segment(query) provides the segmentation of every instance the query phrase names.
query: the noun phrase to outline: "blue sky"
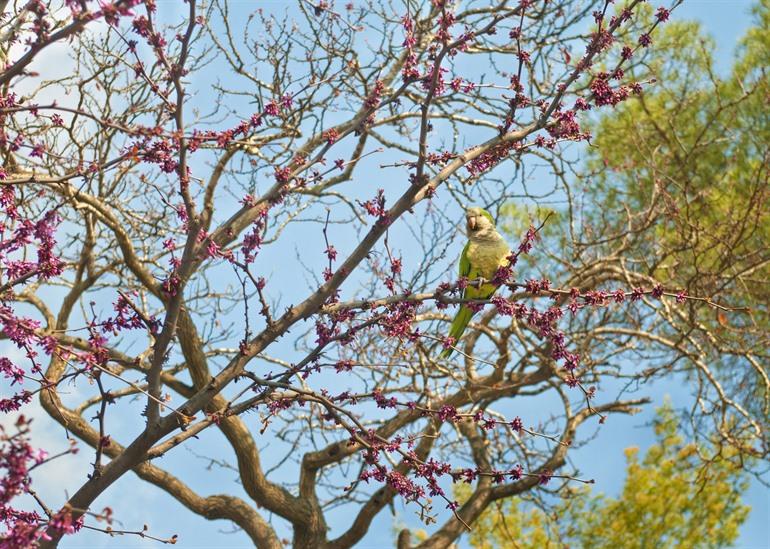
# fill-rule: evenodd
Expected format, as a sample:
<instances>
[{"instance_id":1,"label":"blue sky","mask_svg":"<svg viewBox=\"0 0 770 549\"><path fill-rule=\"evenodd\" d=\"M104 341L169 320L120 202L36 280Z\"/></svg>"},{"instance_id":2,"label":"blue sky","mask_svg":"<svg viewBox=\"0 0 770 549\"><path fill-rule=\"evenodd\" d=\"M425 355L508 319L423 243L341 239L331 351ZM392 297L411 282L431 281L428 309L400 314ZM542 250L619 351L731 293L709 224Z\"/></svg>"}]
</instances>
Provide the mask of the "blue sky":
<instances>
[{"instance_id":1,"label":"blue sky","mask_svg":"<svg viewBox=\"0 0 770 549\"><path fill-rule=\"evenodd\" d=\"M182 537L176 547L251 547L248 538L243 533L228 533L230 526L224 522L210 522L191 514L169 496L127 474L96 502L94 509L109 505L127 529L136 529L147 523L154 535L167 536L176 533ZM634 445L646 448L653 440L649 429L643 427L650 421L653 405L644 413L632 418L614 417L601 429L593 442L574 454L574 462L591 477L598 481L594 489L614 496L622 485L624 466L623 448ZM697 19L716 40L718 66L722 71L730 67L734 46L749 24L748 9L752 3L742 0L687 0L674 14L673 19ZM193 446L177 448L172 454L161 459L159 465L173 471L202 494L229 492L244 496L233 472L219 468L205 469L205 461L195 455L218 456L222 440L216 432L206 432ZM770 547L770 504L767 490L754 481L745 500L753 509L736 546L743 549ZM72 478L83 478L88 471L87 460L80 458L64 458L42 469L35 480L40 492L60 502L65 491L80 485ZM414 516L415 508L396 501L394 518L386 509L378 516L360 547L378 548L392 545L395 531L394 522L420 527ZM102 534L86 532L78 536L65 538L61 547L151 547L159 545L132 537L110 538ZM35 424L38 444L52 450L62 447L61 430L38 411ZM666 395L675 401L688 395L685 387L673 382L665 385L660 383L645 387L645 394L652 397L655 405L661 405ZM319 239L316 229L299 229L293 237L298 244ZM331 527L345 525L349 511L331 512L328 519ZM370 163L370 171L361 173L357 179L364 180L380 178L375 168L382 160ZM305 281L301 268L289 275L304 291ZM269 461L272 450L271 441L257 440ZM116 425L117 433L130 434L130 426ZM125 413L134 412L142 405L137 403L132 407L127 405ZM338 247L345 247L344 237L336 233ZM71 387L72 399L77 397L78 387ZM283 298L287 302L297 297L287 293ZM203 103L209 99L204 95L196 99ZM54 57L49 57L44 63L54 63ZM161 3L161 9L169 9Z\"/></svg>"}]
</instances>

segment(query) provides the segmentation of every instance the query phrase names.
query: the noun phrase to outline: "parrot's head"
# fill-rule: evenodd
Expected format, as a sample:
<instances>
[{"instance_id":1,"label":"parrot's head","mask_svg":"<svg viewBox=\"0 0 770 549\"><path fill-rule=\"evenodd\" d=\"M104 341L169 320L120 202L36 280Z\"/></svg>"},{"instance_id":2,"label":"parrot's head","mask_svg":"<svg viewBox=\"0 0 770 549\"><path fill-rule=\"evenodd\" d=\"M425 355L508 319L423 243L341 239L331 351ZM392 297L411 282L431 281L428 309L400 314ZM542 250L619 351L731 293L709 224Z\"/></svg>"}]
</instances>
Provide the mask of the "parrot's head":
<instances>
[{"instance_id":1,"label":"parrot's head","mask_svg":"<svg viewBox=\"0 0 770 549\"><path fill-rule=\"evenodd\" d=\"M494 220L491 214L487 211L478 207L470 207L466 209L466 227L470 238L482 237L496 233Z\"/></svg>"}]
</instances>

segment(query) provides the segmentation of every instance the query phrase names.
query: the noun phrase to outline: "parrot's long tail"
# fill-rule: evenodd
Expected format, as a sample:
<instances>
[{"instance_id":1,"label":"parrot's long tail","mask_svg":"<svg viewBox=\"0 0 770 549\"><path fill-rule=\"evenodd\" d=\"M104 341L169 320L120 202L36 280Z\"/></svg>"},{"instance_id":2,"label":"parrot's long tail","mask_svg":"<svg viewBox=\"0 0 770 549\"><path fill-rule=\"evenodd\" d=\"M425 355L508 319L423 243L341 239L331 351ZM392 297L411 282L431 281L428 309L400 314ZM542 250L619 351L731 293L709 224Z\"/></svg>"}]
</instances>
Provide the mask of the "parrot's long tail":
<instances>
[{"instance_id":1,"label":"parrot's long tail","mask_svg":"<svg viewBox=\"0 0 770 549\"><path fill-rule=\"evenodd\" d=\"M464 305L463 305L457 313L452 322L448 336L454 338L455 345L457 345L469 322L473 315L473 311ZM444 349L440 356L441 360L447 358L453 353L454 349L450 347L445 349Z\"/></svg>"}]
</instances>

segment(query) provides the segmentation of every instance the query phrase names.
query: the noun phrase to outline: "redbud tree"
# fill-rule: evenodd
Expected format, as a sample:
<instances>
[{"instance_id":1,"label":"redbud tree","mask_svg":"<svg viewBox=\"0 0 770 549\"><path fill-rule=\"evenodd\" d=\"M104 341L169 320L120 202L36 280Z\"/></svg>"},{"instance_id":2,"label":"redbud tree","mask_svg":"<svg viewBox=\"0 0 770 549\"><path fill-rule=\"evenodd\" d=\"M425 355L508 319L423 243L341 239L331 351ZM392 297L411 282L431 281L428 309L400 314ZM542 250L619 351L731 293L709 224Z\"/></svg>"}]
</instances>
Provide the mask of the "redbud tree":
<instances>
[{"instance_id":1,"label":"redbud tree","mask_svg":"<svg viewBox=\"0 0 770 549\"><path fill-rule=\"evenodd\" d=\"M229 1L3 1L0 82L0 207L0 332L6 352L0 366L9 383L0 404L7 417L0 440L2 546L52 546L87 529L175 542L173 516L144 527L114 523L112 510L93 503L125 476L163 491L201 518L227 520L260 547L331 547L354 547L385 508L399 500L428 526L420 547L446 547L470 529L488 506L507 497L589 481L603 471L577 472L567 459L573 448L616 414L631 414L650 400L639 387L653 379L684 379L692 386L685 416L698 432L731 448L727 455L744 465L766 454L767 375L754 332L746 332L741 349L727 348L698 320L703 311L741 319L751 308L673 285L647 264L632 261L638 233L655 230L651 215L617 204L612 231L602 232L602 212L582 189L592 183L567 176L592 138L588 123L655 89L655 79L627 77L644 63L679 2L654 6L639 0L544 0L349 2L309 1L259 7ZM527 224L509 222L510 263L495 274L496 298L470 304L478 310L464 339L456 343L445 336L465 286L480 282L457 277L456 260L464 243L462 206L484 205L503 227L523 205L530 209ZM213 494L199 491L194 476L166 464L186 448L236 472L239 483ZM50 502L39 495L30 477L66 453L88 463L88 475L69 478L66 498ZM52 454L35 444L35 425L24 413L38 403L59 426L65 449ZM452 483L470 484L471 496L460 506L452 497ZM415 543L405 529L397 541L401 548ZM457 348L450 360L437 359L447 345Z\"/></svg>"}]
</instances>

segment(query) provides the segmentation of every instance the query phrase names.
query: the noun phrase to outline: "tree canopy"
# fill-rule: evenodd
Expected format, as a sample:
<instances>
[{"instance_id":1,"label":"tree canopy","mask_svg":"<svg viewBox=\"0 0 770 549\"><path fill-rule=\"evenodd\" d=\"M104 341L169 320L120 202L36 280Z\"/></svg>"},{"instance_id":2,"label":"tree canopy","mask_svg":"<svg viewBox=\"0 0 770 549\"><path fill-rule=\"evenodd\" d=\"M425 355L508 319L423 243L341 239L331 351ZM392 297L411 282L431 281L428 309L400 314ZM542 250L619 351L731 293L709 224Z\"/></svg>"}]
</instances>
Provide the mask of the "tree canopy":
<instances>
[{"instance_id":1,"label":"tree canopy","mask_svg":"<svg viewBox=\"0 0 770 549\"><path fill-rule=\"evenodd\" d=\"M238 540L263 548L348 548L375 538L395 504L417 517L426 535L418 539L411 524L398 537L398 547L447 548L471 529L479 544L507 529L489 513L500 505L521 517L522 543L572 539L574 543L641 543L645 535L718 544L732 540L747 511L737 499L749 474L762 475L767 461L770 394L768 147L768 0L761 0L729 74L716 72L712 44L697 25L677 19L678 0L654 6L642 0L416 0L336 3L320 0L259 5L223 0L187 0L179 4L149 0L0 0L0 353L0 371L9 381L0 399L4 419L0 433L0 547L51 547L110 539L222 543L205 521L224 521ZM578 490L589 479L617 471L578 471L572 460L607 423L649 408L662 386L682 389L658 425L659 442L642 458L630 452L628 477L640 486L669 481L654 492L630 489L616 500ZM484 209L480 224L503 231L511 251L485 277L470 279L460 255L477 223L465 218L470 205ZM473 312L465 333L449 338L450 323L461 306ZM146 488L177 506L169 513L142 504ZM201 524L198 531L177 531L182 509ZM537 510L519 508L513 497L538 502ZM460 501L452 491L467 484Z\"/></svg>"},{"instance_id":2,"label":"tree canopy","mask_svg":"<svg viewBox=\"0 0 770 549\"><path fill-rule=\"evenodd\" d=\"M750 510L739 501L747 485L746 472L728 459L718 459L705 465L701 460L695 444L686 442L677 426L676 414L669 405L658 410L658 419L655 425L656 441L640 460L638 447L625 449L627 463L625 479L621 494L616 498L593 494L590 488L566 489L557 504L544 511L517 498L497 502L484 512L469 535L470 546L479 549L509 548L530 549L553 547L594 547L600 549L626 548L639 549L652 547L667 548L728 547L736 541L739 528ZM459 484L456 491L461 500L470 491Z\"/></svg>"}]
</instances>

